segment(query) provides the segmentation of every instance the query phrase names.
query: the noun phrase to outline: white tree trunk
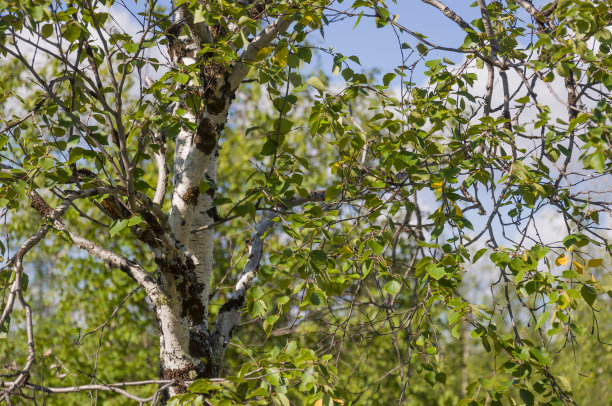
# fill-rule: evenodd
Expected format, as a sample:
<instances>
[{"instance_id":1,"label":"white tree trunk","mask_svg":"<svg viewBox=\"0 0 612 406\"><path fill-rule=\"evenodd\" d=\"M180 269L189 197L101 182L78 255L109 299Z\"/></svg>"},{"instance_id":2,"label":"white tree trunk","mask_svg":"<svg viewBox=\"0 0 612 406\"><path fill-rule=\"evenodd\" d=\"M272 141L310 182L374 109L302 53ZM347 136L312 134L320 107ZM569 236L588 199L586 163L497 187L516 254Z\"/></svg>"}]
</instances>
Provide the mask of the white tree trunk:
<instances>
[{"instance_id":1,"label":"white tree trunk","mask_svg":"<svg viewBox=\"0 0 612 406\"><path fill-rule=\"evenodd\" d=\"M216 214L214 204L217 176L218 141L226 124L229 108L236 90L248 71L258 51L269 44L282 31L290 25L284 15L266 26L231 67L195 59L200 46L213 40L212 31L202 23L195 24L184 5L176 10L174 26L169 29L169 53L176 66L200 63L202 85L198 88L189 82L182 90L187 94L192 91L202 97L201 106L193 112L185 104L177 106L188 111L182 118L196 125L195 133L185 125L175 139L172 204L168 222L173 238L185 247L198 261L193 261L174 255L162 255L157 258L160 277L161 293L155 305L159 326L160 341L161 374L164 379L175 379L179 381L218 376L222 371L222 361L226 346L239 320L239 310L243 306L245 293L259 266L262 246L260 238L271 222L268 218L258 226L252 253L233 295L220 311L212 334L209 328L209 300L211 277L213 270L214 225ZM169 396L185 391L185 386L178 384L169 388ZM208 187L204 193L200 193L200 184L205 180ZM190 35L184 35L186 26ZM161 197L156 193L156 202Z\"/></svg>"}]
</instances>

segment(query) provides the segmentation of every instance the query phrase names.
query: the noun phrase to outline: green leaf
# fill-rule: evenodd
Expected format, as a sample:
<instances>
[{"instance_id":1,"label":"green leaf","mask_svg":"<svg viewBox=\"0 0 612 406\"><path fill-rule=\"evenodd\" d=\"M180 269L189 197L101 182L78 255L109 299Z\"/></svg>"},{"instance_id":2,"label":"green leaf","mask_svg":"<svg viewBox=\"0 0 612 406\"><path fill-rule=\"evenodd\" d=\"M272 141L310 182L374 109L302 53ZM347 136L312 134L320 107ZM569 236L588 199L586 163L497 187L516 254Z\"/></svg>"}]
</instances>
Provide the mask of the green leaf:
<instances>
[{"instance_id":1,"label":"green leaf","mask_svg":"<svg viewBox=\"0 0 612 406\"><path fill-rule=\"evenodd\" d=\"M535 398L533 394L529 391L525 389L519 389L519 394L521 398L525 404L525 406L533 406L534 404Z\"/></svg>"},{"instance_id":2,"label":"green leaf","mask_svg":"<svg viewBox=\"0 0 612 406\"><path fill-rule=\"evenodd\" d=\"M264 156L270 156L275 154L277 150L278 146L277 142L271 139L268 139L264 144L261 149L260 154Z\"/></svg>"},{"instance_id":3,"label":"green leaf","mask_svg":"<svg viewBox=\"0 0 612 406\"><path fill-rule=\"evenodd\" d=\"M249 302L248 310L251 317L254 318L262 315L266 313L267 307L264 301L260 300L256 300L250 303Z\"/></svg>"},{"instance_id":4,"label":"green leaf","mask_svg":"<svg viewBox=\"0 0 612 406\"><path fill-rule=\"evenodd\" d=\"M591 167L595 170L600 173L603 173L605 170L605 156L603 150L599 150L590 156L590 161Z\"/></svg>"},{"instance_id":5,"label":"green leaf","mask_svg":"<svg viewBox=\"0 0 612 406\"><path fill-rule=\"evenodd\" d=\"M580 291L581 294L584 300L592 307L597 297L597 291L592 287L585 285L583 285Z\"/></svg>"},{"instance_id":6,"label":"green leaf","mask_svg":"<svg viewBox=\"0 0 612 406\"><path fill-rule=\"evenodd\" d=\"M340 194L340 193L342 189L340 185L335 185L326 189L325 194L325 200L327 201L331 200Z\"/></svg>"},{"instance_id":7,"label":"green leaf","mask_svg":"<svg viewBox=\"0 0 612 406\"><path fill-rule=\"evenodd\" d=\"M427 273L434 279L438 280L447 275L444 267L436 264L430 264L427 269Z\"/></svg>"},{"instance_id":8,"label":"green leaf","mask_svg":"<svg viewBox=\"0 0 612 406\"><path fill-rule=\"evenodd\" d=\"M568 393L572 393L572 389L569 381L566 377L562 376L557 376L557 381L562 390Z\"/></svg>"},{"instance_id":9,"label":"green leaf","mask_svg":"<svg viewBox=\"0 0 612 406\"><path fill-rule=\"evenodd\" d=\"M372 250L372 251L378 255L380 255L384 250L384 246L376 241L374 240L369 240L367 243L367 244Z\"/></svg>"},{"instance_id":10,"label":"green leaf","mask_svg":"<svg viewBox=\"0 0 612 406\"><path fill-rule=\"evenodd\" d=\"M483 248L479 250L475 253L475 254L472 260L472 263L475 263L486 253L487 249L488 248Z\"/></svg>"},{"instance_id":11,"label":"green leaf","mask_svg":"<svg viewBox=\"0 0 612 406\"><path fill-rule=\"evenodd\" d=\"M325 264L327 261L327 255L324 251L320 250L312 250L311 252L310 250L310 255L314 262L318 264Z\"/></svg>"},{"instance_id":12,"label":"green leaf","mask_svg":"<svg viewBox=\"0 0 612 406\"><path fill-rule=\"evenodd\" d=\"M206 11L202 5L198 5L198 6L193 13L193 24L197 24L201 22L204 22L205 20L204 16Z\"/></svg>"},{"instance_id":13,"label":"green leaf","mask_svg":"<svg viewBox=\"0 0 612 406\"><path fill-rule=\"evenodd\" d=\"M45 24L42 26L41 33L44 38L48 38L53 34L54 30L54 28L52 24Z\"/></svg>"},{"instance_id":14,"label":"green leaf","mask_svg":"<svg viewBox=\"0 0 612 406\"><path fill-rule=\"evenodd\" d=\"M139 224L143 222L143 219L138 215L139 216L134 216L129 219L128 220L127 226L131 226Z\"/></svg>"},{"instance_id":15,"label":"green leaf","mask_svg":"<svg viewBox=\"0 0 612 406\"><path fill-rule=\"evenodd\" d=\"M314 77L309 78L307 82L308 84L321 91L322 92L326 91L326 87L322 81L317 77L312 76Z\"/></svg>"},{"instance_id":16,"label":"green leaf","mask_svg":"<svg viewBox=\"0 0 612 406\"><path fill-rule=\"evenodd\" d=\"M263 328L267 336L269 337L274 325L279 318L279 316L277 315L273 315L266 318L263 323Z\"/></svg>"},{"instance_id":17,"label":"green leaf","mask_svg":"<svg viewBox=\"0 0 612 406\"><path fill-rule=\"evenodd\" d=\"M588 262L588 267L592 268L593 267L598 267L602 265L603 261L601 258L597 258L599 259L590 259Z\"/></svg>"},{"instance_id":18,"label":"green leaf","mask_svg":"<svg viewBox=\"0 0 612 406\"><path fill-rule=\"evenodd\" d=\"M534 347L530 349L530 351L531 355L540 363L544 365L549 365L551 362L550 356L546 350L544 348L540 347Z\"/></svg>"},{"instance_id":19,"label":"green leaf","mask_svg":"<svg viewBox=\"0 0 612 406\"><path fill-rule=\"evenodd\" d=\"M72 23L66 26L65 27L61 37L63 37L71 43L77 40L81 35L82 31L80 26L76 23Z\"/></svg>"},{"instance_id":20,"label":"green leaf","mask_svg":"<svg viewBox=\"0 0 612 406\"><path fill-rule=\"evenodd\" d=\"M569 64L565 62L559 62L556 66L557 73L561 76L566 77L568 77L569 76L570 68Z\"/></svg>"},{"instance_id":21,"label":"green leaf","mask_svg":"<svg viewBox=\"0 0 612 406\"><path fill-rule=\"evenodd\" d=\"M390 281L385 284L383 289L392 296L398 294L401 289L401 285L399 282L392 280L394 281Z\"/></svg>"},{"instance_id":22,"label":"green leaf","mask_svg":"<svg viewBox=\"0 0 612 406\"><path fill-rule=\"evenodd\" d=\"M188 82L190 78L189 75L188 75L184 73L177 73L173 75L174 80L179 83L184 85Z\"/></svg>"},{"instance_id":23,"label":"green leaf","mask_svg":"<svg viewBox=\"0 0 612 406\"><path fill-rule=\"evenodd\" d=\"M436 383L435 373L430 371L431 372L427 372L424 376L425 379L428 384L433 387Z\"/></svg>"},{"instance_id":24,"label":"green leaf","mask_svg":"<svg viewBox=\"0 0 612 406\"><path fill-rule=\"evenodd\" d=\"M544 325L544 324L548 319L550 315L550 310L544 312L538 317L536 325L536 327L534 328L538 329Z\"/></svg>"},{"instance_id":25,"label":"green leaf","mask_svg":"<svg viewBox=\"0 0 612 406\"><path fill-rule=\"evenodd\" d=\"M278 399L279 406L291 406L290 400L289 399L285 394L278 392L275 395L277 401Z\"/></svg>"},{"instance_id":26,"label":"green leaf","mask_svg":"<svg viewBox=\"0 0 612 406\"><path fill-rule=\"evenodd\" d=\"M221 388L221 384L212 382L206 379L197 379L199 380L195 380L189 387L189 390L193 392L200 393L208 392L209 391L219 389Z\"/></svg>"},{"instance_id":27,"label":"green leaf","mask_svg":"<svg viewBox=\"0 0 612 406\"><path fill-rule=\"evenodd\" d=\"M525 104L529 102L531 100L529 96L525 96L518 99L516 99L516 102L521 104Z\"/></svg>"},{"instance_id":28,"label":"green leaf","mask_svg":"<svg viewBox=\"0 0 612 406\"><path fill-rule=\"evenodd\" d=\"M389 10L384 7L380 6L375 6L375 8L379 15L381 19L386 20L389 18Z\"/></svg>"},{"instance_id":29,"label":"green leaf","mask_svg":"<svg viewBox=\"0 0 612 406\"><path fill-rule=\"evenodd\" d=\"M386 86L388 86L392 80L396 77L396 74L394 73L388 73L383 76L383 84Z\"/></svg>"},{"instance_id":30,"label":"green leaf","mask_svg":"<svg viewBox=\"0 0 612 406\"><path fill-rule=\"evenodd\" d=\"M115 220L111 225L109 229L110 236L112 237L117 234L126 227L128 226L129 220Z\"/></svg>"},{"instance_id":31,"label":"green leaf","mask_svg":"<svg viewBox=\"0 0 612 406\"><path fill-rule=\"evenodd\" d=\"M3 324L0 325L0 339L4 339L7 337L9 329L11 317L9 316L8 315Z\"/></svg>"},{"instance_id":32,"label":"green leaf","mask_svg":"<svg viewBox=\"0 0 612 406\"><path fill-rule=\"evenodd\" d=\"M26 292L29 285L29 277L27 273L23 272L22 271L21 278L21 288L22 292Z\"/></svg>"}]
</instances>

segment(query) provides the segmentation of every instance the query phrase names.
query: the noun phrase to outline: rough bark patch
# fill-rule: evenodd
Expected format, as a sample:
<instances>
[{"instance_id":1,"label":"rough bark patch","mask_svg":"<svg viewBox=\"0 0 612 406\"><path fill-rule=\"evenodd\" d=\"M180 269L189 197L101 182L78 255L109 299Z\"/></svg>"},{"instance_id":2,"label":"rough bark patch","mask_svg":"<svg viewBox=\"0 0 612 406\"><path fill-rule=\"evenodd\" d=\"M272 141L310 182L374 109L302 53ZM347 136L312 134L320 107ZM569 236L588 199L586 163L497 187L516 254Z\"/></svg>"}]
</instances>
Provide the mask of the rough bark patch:
<instances>
[{"instance_id":1,"label":"rough bark patch","mask_svg":"<svg viewBox=\"0 0 612 406\"><path fill-rule=\"evenodd\" d=\"M200 284L193 284L187 283L186 290L187 290L186 294L183 298L182 303L182 309L181 316L186 317L195 323L198 324L202 323L204 319L204 307L199 297L199 292L203 289L197 287L202 285Z\"/></svg>"},{"instance_id":2,"label":"rough bark patch","mask_svg":"<svg viewBox=\"0 0 612 406\"><path fill-rule=\"evenodd\" d=\"M189 373L195 369L192 367L187 367L183 369L165 369L162 371L164 380L188 381L193 380L193 373ZM180 394L187 392L187 386L183 384L178 383L173 386L175 393Z\"/></svg>"},{"instance_id":3,"label":"rough bark patch","mask_svg":"<svg viewBox=\"0 0 612 406\"><path fill-rule=\"evenodd\" d=\"M207 155L211 154L217 146L216 127L212 121L208 117L204 117L199 122L194 141L196 145L196 148Z\"/></svg>"},{"instance_id":4,"label":"rough bark patch","mask_svg":"<svg viewBox=\"0 0 612 406\"><path fill-rule=\"evenodd\" d=\"M189 188L181 198L188 204L194 205L197 204L199 193L200 195L199 188L197 187L191 187L193 188Z\"/></svg>"},{"instance_id":5,"label":"rough bark patch","mask_svg":"<svg viewBox=\"0 0 612 406\"><path fill-rule=\"evenodd\" d=\"M193 58L195 54L194 50L186 49L186 46L178 39L181 34L183 28L184 22L181 21L173 24L166 30L168 42L168 50L171 60L178 62L182 62L184 57L188 57Z\"/></svg>"},{"instance_id":6,"label":"rough bark patch","mask_svg":"<svg viewBox=\"0 0 612 406\"><path fill-rule=\"evenodd\" d=\"M206 100L206 104L207 112L212 115L216 115L219 114L224 111L227 103L226 99L222 97L210 97L210 98Z\"/></svg>"},{"instance_id":7,"label":"rough bark patch","mask_svg":"<svg viewBox=\"0 0 612 406\"><path fill-rule=\"evenodd\" d=\"M125 205L121 200L113 196L110 196L101 201L101 205L107 210L109 215L115 220L120 219L127 219L131 217L131 213L130 212Z\"/></svg>"},{"instance_id":8,"label":"rough bark patch","mask_svg":"<svg viewBox=\"0 0 612 406\"><path fill-rule=\"evenodd\" d=\"M72 174L69 179L65 182L71 184L86 179L86 178L97 179L97 177L95 173L88 169L84 168L76 168L76 165L72 166L71 165L72 170Z\"/></svg>"},{"instance_id":9,"label":"rough bark patch","mask_svg":"<svg viewBox=\"0 0 612 406\"><path fill-rule=\"evenodd\" d=\"M195 325L201 324L204 320L205 314L205 307L200 298L200 293L204 289L204 285L198 281L194 272L195 266L191 260L186 260L184 266L174 260L170 263L164 263L160 260L160 267L163 273L171 274L175 281L177 292L180 296L181 304L181 317L185 317L191 321Z\"/></svg>"},{"instance_id":10,"label":"rough bark patch","mask_svg":"<svg viewBox=\"0 0 612 406\"><path fill-rule=\"evenodd\" d=\"M145 220L149 227L146 228L151 228L156 234L160 234L163 233L163 229L154 215L147 211L144 211L140 213L140 214L144 220Z\"/></svg>"},{"instance_id":11,"label":"rough bark patch","mask_svg":"<svg viewBox=\"0 0 612 406\"><path fill-rule=\"evenodd\" d=\"M266 5L265 1L262 1L255 3L250 7L248 11L250 18L255 19L255 20L259 19L264 12L266 7Z\"/></svg>"},{"instance_id":12,"label":"rough bark patch","mask_svg":"<svg viewBox=\"0 0 612 406\"><path fill-rule=\"evenodd\" d=\"M210 345L209 338L201 334L196 331L191 331L189 339L189 354L194 357L203 358L207 360L212 356L207 349Z\"/></svg>"},{"instance_id":13,"label":"rough bark patch","mask_svg":"<svg viewBox=\"0 0 612 406\"><path fill-rule=\"evenodd\" d=\"M31 207L41 214L43 217L47 217L53 210L39 194L34 189L29 195L31 203Z\"/></svg>"}]
</instances>

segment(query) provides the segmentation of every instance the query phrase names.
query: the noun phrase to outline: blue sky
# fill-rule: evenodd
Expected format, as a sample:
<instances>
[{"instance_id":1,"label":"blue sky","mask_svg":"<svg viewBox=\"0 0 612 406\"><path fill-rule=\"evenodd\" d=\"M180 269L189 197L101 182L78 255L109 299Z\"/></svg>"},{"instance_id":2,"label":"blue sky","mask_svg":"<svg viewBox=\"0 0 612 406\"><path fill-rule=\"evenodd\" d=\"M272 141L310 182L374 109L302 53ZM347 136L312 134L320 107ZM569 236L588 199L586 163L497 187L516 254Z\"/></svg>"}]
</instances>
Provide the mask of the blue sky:
<instances>
[{"instance_id":1,"label":"blue sky","mask_svg":"<svg viewBox=\"0 0 612 406\"><path fill-rule=\"evenodd\" d=\"M357 18L349 18L345 20L336 22L325 28L325 38L319 36L310 38L327 48L332 45L334 51L347 55L355 55L359 57L364 69L372 69L377 68L387 72L391 70L402 63L399 44L405 42L414 47L418 43L415 39L407 34L401 34L399 41L392 28L388 26L381 28L377 28L373 19L363 17L358 26L354 28ZM429 41L441 46L456 47L460 46L463 42L465 34L455 23L447 18L437 9L419 0L401 0L397 4L389 3L390 15L399 14L397 22L409 29L425 35ZM447 3L469 23L480 14L478 9L470 7L471 1L451 0ZM464 59L462 54L451 54L447 52L433 52L428 55L429 59L445 56L451 58L456 62ZM327 58L329 65L328 69L331 69L331 58ZM408 62L414 62L413 58Z\"/></svg>"}]
</instances>

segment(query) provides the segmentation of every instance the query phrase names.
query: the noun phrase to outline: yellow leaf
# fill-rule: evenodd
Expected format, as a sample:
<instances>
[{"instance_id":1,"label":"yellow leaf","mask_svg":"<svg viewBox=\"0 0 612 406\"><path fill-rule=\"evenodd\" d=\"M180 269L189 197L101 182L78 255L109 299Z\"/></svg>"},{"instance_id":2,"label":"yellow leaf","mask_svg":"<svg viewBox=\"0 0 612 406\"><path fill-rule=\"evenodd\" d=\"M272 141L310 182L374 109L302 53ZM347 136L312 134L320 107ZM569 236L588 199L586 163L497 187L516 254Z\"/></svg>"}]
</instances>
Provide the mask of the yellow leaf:
<instances>
[{"instance_id":1,"label":"yellow leaf","mask_svg":"<svg viewBox=\"0 0 612 406\"><path fill-rule=\"evenodd\" d=\"M554 313L553 314L551 321L551 325L555 322L556 318L556 312Z\"/></svg>"},{"instance_id":2,"label":"yellow leaf","mask_svg":"<svg viewBox=\"0 0 612 406\"><path fill-rule=\"evenodd\" d=\"M453 203L454 209L455 209L455 213L458 217L459 216L463 217L463 214L461 210L457 204L455 203Z\"/></svg>"},{"instance_id":3,"label":"yellow leaf","mask_svg":"<svg viewBox=\"0 0 612 406\"><path fill-rule=\"evenodd\" d=\"M555 260L555 263L557 266L566 265L569 263L569 256L567 256L564 254L560 256Z\"/></svg>"},{"instance_id":4,"label":"yellow leaf","mask_svg":"<svg viewBox=\"0 0 612 406\"><path fill-rule=\"evenodd\" d=\"M523 256L524 262L527 262L529 257L528 258L528 254L527 251L525 251Z\"/></svg>"},{"instance_id":5,"label":"yellow leaf","mask_svg":"<svg viewBox=\"0 0 612 406\"><path fill-rule=\"evenodd\" d=\"M582 265L579 263L575 261L572 261L572 262L574 265L577 273L582 274L583 274L584 269Z\"/></svg>"},{"instance_id":6,"label":"yellow leaf","mask_svg":"<svg viewBox=\"0 0 612 406\"><path fill-rule=\"evenodd\" d=\"M274 58L283 69L285 67L287 63L287 59L289 51L288 48L284 48L277 52Z\"/></svg>"},{"instance_id":7,"label":"yellow leaf","mask_svg":"<svg viewBox=\"0 0 612 406\"><path fill-rule=\"evenodd\" d=\"M273 52L273 48L271 47L264 47L258 52L255 58L256 61L260 61L264 59L270 54Z\"/></svg>"},{"instance_id":8,"label":"yellow leaf","mask_svg":"<svg viewBox=\"0 0 612 406\"><path fill-rule=\"evenodd\" d=\"M603 260L600 258L596 259L592 259L588 261L588 267L597 267L602 265Z\"/></svg>"},{"instance_id":9,"label":"yellow leaf","mask_svg":"<svg viewBox=\"0 0 612 406\"><path fill-rule=\"evenodd\" d=\"M353 254L353 252L348 245L345 245L340 251L340 253L349 254Z\"/></svg>"}]
</instances>

